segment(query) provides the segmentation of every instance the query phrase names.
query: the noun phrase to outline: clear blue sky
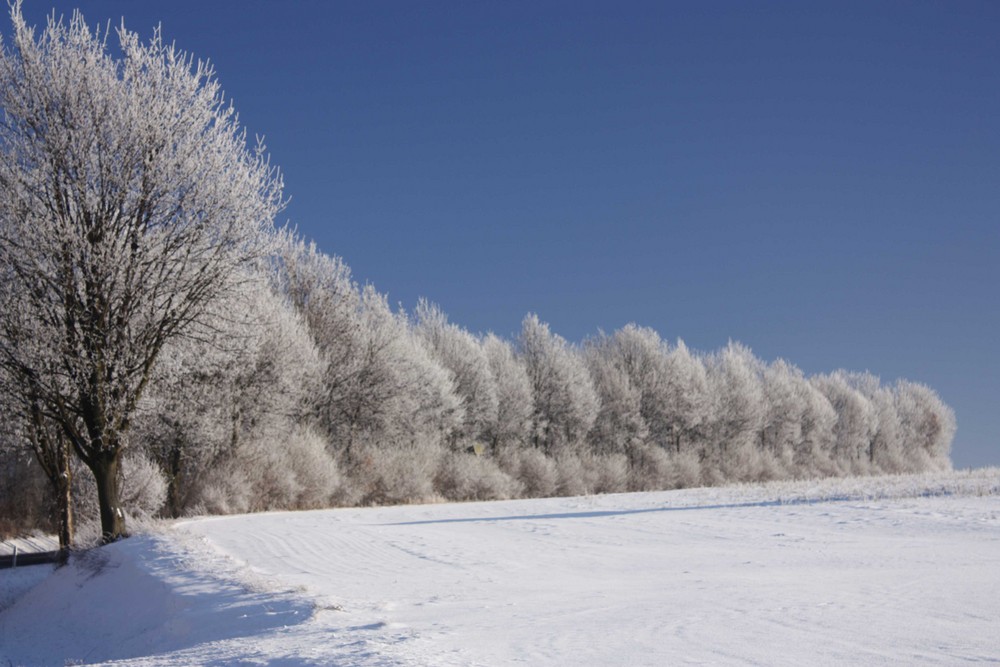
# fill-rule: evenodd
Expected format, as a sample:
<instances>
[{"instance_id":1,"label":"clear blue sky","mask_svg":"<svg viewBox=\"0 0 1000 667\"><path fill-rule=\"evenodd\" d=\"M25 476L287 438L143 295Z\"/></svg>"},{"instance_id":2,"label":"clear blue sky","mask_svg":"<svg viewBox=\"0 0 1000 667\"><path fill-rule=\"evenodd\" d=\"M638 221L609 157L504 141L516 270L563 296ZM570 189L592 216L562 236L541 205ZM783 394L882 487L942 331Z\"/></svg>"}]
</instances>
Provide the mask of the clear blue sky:
<instances>
[{"instance_id":1,"label":"clear blue sky","mask_svg":"<svg viewBox=\"0 0 1000 667\"><path fill-rule=\"evenodd\" d=\"M959 427L953 457L958 467L1000 463L1000 3L993 2L529 2L147 2L57 2L58 13L80 7L91 24L120 19L146 36L157 22L180 47L215 62L220 79L251 133L263 133L292 198L286 217L327 252L343 256L359 280L373 283L409 309L424 295L469 329L512 335L530 310L571 341L634 321L706 351L740 339L765 360L784 357L812 374L841 368L870 371L889 381L904 377L931 385L957 412ZM28 19L41 24L52 4L26 0Z\"/></svg>"}]
</instances>

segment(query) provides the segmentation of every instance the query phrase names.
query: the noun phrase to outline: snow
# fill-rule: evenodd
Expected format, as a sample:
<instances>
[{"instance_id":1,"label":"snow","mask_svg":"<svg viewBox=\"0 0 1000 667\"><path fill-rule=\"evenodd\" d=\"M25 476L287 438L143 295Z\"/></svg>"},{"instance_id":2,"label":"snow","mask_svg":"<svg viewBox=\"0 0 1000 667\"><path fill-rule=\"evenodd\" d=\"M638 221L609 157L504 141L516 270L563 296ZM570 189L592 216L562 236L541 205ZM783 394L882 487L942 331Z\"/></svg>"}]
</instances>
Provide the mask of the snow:
<instances>
[{"instance_id":1,"label":"snow","mask_svg":"<svg viewBox=\"0 0 1000 667\"><path fill-rule=\"evenodd\" d=\"M9 555L13 554L15 548L21 553L54 551L59 549L58 539L52 535L35 535L27 537L0 541L0 555Z\"/></svg>"},{"instance_id":2,"label":"snow","mask_svg":"<svg viewBox=\"0 0 1000 667\"><path fill-rule=\"evenodd\" d=\"M181 664L384 665L945 664L1000 661L1000 640L995 625L1000 615L1000 471L974 476L947 475L518 501L333 510L206 518L178 522L162 534L136 537L86 554L48 577L0 614L0 664Z\"/></svg>"},{"instance_id":3,"label":"snow","mask_svg":"<svg viewBox=\"0 0 1000 667\"><path fill-rule=\"evenodd\" d=\"M33 588L45 580L53 571L55 565L46 564L27 567L0 570L0 611L6 608Z\"/></svg>"}]
</instances>

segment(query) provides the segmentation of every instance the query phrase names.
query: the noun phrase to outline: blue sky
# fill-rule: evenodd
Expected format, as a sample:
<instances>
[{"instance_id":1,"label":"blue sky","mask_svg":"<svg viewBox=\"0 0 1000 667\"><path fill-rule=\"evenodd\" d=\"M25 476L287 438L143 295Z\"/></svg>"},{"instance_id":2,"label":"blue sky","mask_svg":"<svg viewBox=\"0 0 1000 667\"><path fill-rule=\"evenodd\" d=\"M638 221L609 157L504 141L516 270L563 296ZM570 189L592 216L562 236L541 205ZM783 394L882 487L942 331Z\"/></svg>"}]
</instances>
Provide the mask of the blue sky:
<instances>
[{"instance_id":1,"label":"blue sky","mask_svg":"<svg viewBox=\"0 0 1000 667\"><path fill-rule=\"evenodd\" d=\"M328 252L343 256L359 280L371 282L409 309L424 295L470 330L512 335L530 310L571 341L633 321L707 351L739 339L764 359L786 358L810 374L844 368L925 382L956 410L959 428L952 459L961 467L1000 463L1000 78L1000 4L992 2L440 2L93 2L55 3L60 14L79 6L91 24L120 20L147 36L157 22L178 46L211 60L250 133L264 134L292 200L285 217ZM52 4L26 0L28 19L40 24Z\"/></svg>"}]
</instances>

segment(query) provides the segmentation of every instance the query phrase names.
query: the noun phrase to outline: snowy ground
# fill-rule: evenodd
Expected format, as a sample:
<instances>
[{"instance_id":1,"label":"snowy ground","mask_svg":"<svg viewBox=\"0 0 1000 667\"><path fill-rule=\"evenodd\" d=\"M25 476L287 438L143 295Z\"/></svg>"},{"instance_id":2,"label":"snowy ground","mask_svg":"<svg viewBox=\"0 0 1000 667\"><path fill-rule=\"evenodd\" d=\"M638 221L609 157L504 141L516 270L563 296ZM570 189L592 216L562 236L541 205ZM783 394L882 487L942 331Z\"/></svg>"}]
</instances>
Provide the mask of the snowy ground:
<instances>
[{"instance_id":1,"label":"snowy ground","mask_svg":"<svg viewBox=\"0 0 1000 667\"><path fill-rule=\"evenodd\" d=\"M0 555L10 555L14 553L15 548L21 553L54 551L59 549L58 539L54 536L39 535L23 538L0 541Z\"/></svg>"},{"instance_id":2,"label":"snowy ground","mask_svg":"<svg viewBox=\"0 0 1000 667\"><path fill-rule=\"evenodd\" d=\"M166 534L137 537L90 553L48 576L0 615L0 664L80 664L119 660L117 664L422 665L927 664L1000 663L1000 470L970 475L831 482L542 500L285 513L200 519L176 523Z\"/></svg>"}]
</instances>

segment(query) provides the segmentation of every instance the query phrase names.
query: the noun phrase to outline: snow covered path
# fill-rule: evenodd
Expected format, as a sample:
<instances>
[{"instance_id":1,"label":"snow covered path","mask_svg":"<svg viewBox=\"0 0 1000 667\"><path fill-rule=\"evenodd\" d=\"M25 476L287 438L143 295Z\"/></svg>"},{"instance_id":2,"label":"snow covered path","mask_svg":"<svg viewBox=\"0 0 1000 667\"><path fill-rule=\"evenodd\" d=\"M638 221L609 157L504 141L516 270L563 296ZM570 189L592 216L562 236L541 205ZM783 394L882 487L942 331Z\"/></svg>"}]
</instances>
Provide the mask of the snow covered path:
<instances>
[{"instance_id":1,"label":"snow covered path","mask_svg":"<svg viewBox=\"0 0 1000 667\"><path fill-rule=\"evenodd\" d=\"M117 651L94 649L88 658L63 645L57 660L127 658L127 665L190 664L491 665L658 665L691 664L839 665L1000 663L1000 496L955 496L777 504L759 490L719 489L542 500L282 513L201 519L177 523L172 539L139 538L111 547L121 551L134 542L116 570L141 568L179 601L182 624L165 612L144 619L145 639ZM32 619L31 601L42 585L0 616L0 664L28 662L32 652L17 640ZM189 616L207 604L215 610L192 627ZM131 588L151 587L131 576ZM186 544L187 556L169 552Z\"/></svg>"}]
</instances>

